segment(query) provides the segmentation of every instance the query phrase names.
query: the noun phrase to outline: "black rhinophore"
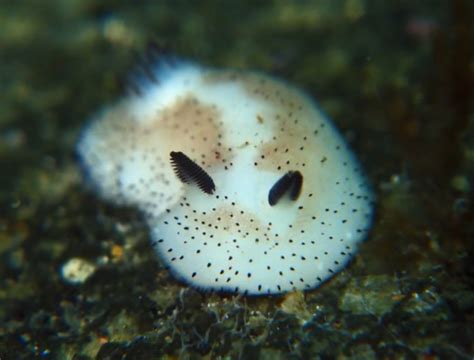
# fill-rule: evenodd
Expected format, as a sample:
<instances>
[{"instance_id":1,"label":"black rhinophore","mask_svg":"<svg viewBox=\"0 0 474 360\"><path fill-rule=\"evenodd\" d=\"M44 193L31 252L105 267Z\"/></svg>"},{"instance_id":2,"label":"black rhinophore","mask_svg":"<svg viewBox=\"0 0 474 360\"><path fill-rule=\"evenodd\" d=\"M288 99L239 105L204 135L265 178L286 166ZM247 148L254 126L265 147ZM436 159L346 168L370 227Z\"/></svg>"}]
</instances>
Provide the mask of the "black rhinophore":
<instances>
[{"instance_id":1,"label":"black rhinophore","mask_svg":"<svg viewBox=\"0 0 474 360\"><path fill-rule=\"evenodd\" d=\"M272 187L269 192L268 197L268 201L271 206L274 206L287 192L291 200L297 200L300 194L302 188L303 178L302 174L298 171L289 171L281 177Z\"/></svg>"},{"instance_id":2,"label":"black rhinophore","mask_svg":"<svg viewBox=\"0 0 474 360\"><path fill-rule=\"evenodd\" d=\"M178 178L184 183L194 183L204 192L208 194L212 194L215 190L215 186L214 182L210 176L206 172L206 171L182 152L176 152L172 151L170 154L170 158L173 169Z\"/></svg>"}]
</instances>

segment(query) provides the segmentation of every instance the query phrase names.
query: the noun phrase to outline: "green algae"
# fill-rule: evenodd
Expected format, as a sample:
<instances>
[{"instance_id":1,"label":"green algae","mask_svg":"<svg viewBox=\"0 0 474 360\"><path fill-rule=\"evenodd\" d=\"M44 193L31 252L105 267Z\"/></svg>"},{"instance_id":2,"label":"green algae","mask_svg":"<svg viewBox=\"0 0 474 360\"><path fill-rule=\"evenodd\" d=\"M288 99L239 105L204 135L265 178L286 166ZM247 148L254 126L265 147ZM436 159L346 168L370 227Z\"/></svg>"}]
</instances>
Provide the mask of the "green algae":
<instances>
[{"instance_id":1,"label":"green algae","mask_svg":"<svg viewBox=\"0 0 474 360\"><path fill-rule=\"evenodd\" d=\"M401 293L398 284L397 279L393 277L385 275L372 275L365 278L360 277L351 280L340 299L339 305L339 309L355 315L366 314L380 317L392 310L395 305L401 299Z\"/></svg>"},{"instance_id":2,"label":"green algae","mask_svg":"<svg viewBox=\"0 0 474 360\"><path fill-rule=\"evenodd\" d=\"M470 358L474 352L474 291L472 257L473 212L471 188L474 176L473 109L474 73L472 4L467 1L439 2L316 1L230 2L224 6L215 1L140 2L140 6L124 2L53 1L16 1L0 7L2 88L0 100L0 158L3 164L0 179L0 355L1 359L54 358L77 359L148 358L306 358L325 357L378 358L407 357ZM306 88L337 123L363 162L379 198L374 230L353 263L329 283L295 298L245 298L237 296L198 293L175 280L156 259L148 241L146 224L133 209L116 209L104 203L87 190L73 151L81 129L90 114L122 94L118 79L134 62L133 52L142 50L148 40L156 40L179 53L210 65L260 69L272 72ZM83 284L74 286L62 281L60 266L75 256L97 264L98 270Z\"/></svg>"}]
</instances>

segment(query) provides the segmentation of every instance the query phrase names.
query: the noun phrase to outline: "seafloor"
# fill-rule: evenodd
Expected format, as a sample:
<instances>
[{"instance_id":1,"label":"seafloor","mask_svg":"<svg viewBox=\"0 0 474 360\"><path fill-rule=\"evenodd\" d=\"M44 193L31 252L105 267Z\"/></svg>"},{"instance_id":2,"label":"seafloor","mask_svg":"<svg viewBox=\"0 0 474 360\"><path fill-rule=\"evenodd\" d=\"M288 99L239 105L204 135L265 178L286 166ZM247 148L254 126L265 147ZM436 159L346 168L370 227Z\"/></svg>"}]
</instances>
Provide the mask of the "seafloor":
<instances>
[{"instance_id":1,"label":"seafloor","mask_svg":"<svg viewBox=\"0 0 474 360\"><path fill-rule=\"evenodd\" d=\"M474 207L472 193L474 174L474 4L471 0L435 1L324 0L318 1L160 1L26 0L5 2L0 6L0 185L0 359L141 359L166 358L248 359L381 358L467 359L474 357ZM81 129L92 113L121 95L120 81L150 39L176 53L213 66L258 69L273 73L307 89L338 125L362 161L377 194L377 208L373 231L350 266L319 289L280 297L247 297L200 293L174 280L154 256L144 221L134 209L115 208L97 198L85 185L74 150ZM62 265L78 257L90 276L71 285L61 273Z\"/></svg>"}]
</instances>

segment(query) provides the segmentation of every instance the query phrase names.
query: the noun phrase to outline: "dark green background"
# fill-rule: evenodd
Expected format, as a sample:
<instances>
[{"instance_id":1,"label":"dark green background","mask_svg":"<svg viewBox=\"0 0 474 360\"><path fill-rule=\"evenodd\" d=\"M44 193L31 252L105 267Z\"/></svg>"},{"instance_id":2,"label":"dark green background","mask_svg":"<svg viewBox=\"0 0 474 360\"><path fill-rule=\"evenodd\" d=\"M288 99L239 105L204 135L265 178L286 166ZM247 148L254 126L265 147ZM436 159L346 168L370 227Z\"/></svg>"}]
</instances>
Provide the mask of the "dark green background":
<instances>
[{"instance_id":1,"label":"dark green background","mask_svg":"<svg viewBox=\"0 0 474 360\"><path fill-rule=\"evenodd\" d=\"M201 358L229 358L298 359L344 357L372 358L381 357L470 358L474 353L473 179L474 169L474 17L472 0L418 1L340 0L322 1L159 1L26 0L2 2L0 10L0 359L104 359ZM327 284L302 296L248 298L195 292L172 278L153 254L144 221L134 209L117 209L98 199L84 184L74 150L81 129L93 113L123 94L120 84L149 41L156 41L178 55L212 66L265 70L307 89L343 132L363 164L378 196L374 230L351 265ZM73 286L61 279L60 267L73 256L102 264L84 284ZM125 252L120 258L110 255L117 246Z\"/></svg>"}]
</instances>

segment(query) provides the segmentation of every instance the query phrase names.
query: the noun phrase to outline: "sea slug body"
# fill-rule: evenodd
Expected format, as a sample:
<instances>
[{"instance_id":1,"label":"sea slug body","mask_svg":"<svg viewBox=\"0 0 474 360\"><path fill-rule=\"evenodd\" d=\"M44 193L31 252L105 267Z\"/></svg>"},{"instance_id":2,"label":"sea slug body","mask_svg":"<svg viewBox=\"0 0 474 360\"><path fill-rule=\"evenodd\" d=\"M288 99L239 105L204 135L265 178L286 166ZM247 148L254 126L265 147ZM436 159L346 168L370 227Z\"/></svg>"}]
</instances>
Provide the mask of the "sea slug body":
<instances>
[{"instance_id":1,"label":"sea slug body","mask_svg":"<svg viewBox=\"0 0 474 360\"><path fill-rule=\"evenodd\" d=\"M358 162L330 121L307 95L286 83L269 76L254 72L210 69L190 63L163 57L148 64L143 76L134 77L134 93L100 112L85 129L78 143L78 152L91 182L102 197L118 205L133 205L143 212L150 227L153 248L175 276L198 289L253 294L272 294L315 288L343 268L355 253L358 243L366 237L371 224L374 198Z\"/></svg>"}]
</instances>

